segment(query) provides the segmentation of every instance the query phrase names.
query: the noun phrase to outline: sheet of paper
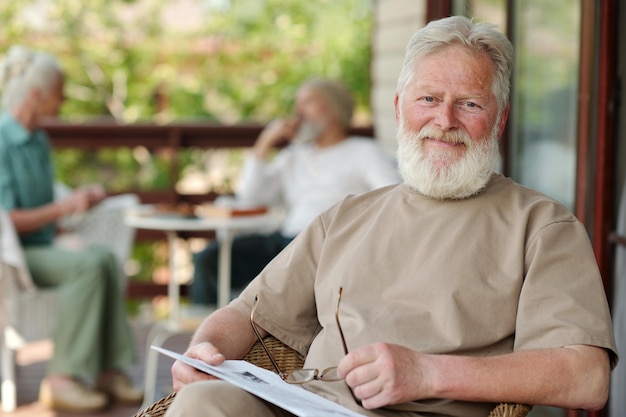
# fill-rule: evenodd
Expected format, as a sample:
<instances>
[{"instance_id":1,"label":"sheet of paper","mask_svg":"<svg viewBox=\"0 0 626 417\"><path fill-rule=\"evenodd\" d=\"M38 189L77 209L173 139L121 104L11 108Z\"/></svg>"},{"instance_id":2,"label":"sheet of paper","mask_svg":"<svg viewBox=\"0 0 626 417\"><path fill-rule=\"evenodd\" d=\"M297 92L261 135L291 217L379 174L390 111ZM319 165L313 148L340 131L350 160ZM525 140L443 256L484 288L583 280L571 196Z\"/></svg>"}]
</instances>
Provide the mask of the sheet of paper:
<instances>
[{"instance_id":1,"label":"sheet of paper","mask_svg":"<svg viewBox=\"0 0 626 417\"><path fill-rule=\"evenodd\" d=\"M334 402L306 390L299 385L286 383L275 373L256 366L248 362L240 360L228 360L219 366L212 366L200 361L157 346L150 347L165 355L184 362L206 373L210 374L235 385L300 417L317 417L328 416L351 417L364 417L363 415L348 409Z\"/></svg>"}]
</instances>

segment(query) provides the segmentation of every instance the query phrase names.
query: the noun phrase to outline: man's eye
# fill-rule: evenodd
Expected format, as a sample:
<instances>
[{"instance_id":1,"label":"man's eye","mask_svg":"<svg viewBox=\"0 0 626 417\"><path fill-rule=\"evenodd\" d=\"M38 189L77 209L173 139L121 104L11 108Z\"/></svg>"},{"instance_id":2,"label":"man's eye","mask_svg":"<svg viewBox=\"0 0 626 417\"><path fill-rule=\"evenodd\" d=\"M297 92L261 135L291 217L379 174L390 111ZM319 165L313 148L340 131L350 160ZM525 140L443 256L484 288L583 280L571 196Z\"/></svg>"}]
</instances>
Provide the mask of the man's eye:
<instances>
[{"instance_id":1,"label":"man's eye","mask_svg":"<svg viewBox=\"0 0 626 417\"><path fill-rule=\"evenodd\" d=\"M474 102L468 101L466 102L461 103L461 107L466 110L472 112L477 112L481 110L483 108Z\"/></svg>"}]
</instances>

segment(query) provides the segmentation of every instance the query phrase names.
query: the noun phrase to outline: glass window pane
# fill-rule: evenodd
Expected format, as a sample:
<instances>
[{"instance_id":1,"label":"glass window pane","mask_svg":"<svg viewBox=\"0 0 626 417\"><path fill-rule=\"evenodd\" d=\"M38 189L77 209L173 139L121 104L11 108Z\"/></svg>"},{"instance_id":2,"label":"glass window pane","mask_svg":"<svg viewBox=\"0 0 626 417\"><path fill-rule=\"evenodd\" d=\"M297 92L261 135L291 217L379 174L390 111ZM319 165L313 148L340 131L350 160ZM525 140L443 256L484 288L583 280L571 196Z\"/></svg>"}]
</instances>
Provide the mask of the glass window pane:
<instances>
[{"instance_id":1,"label":"glass window pane","mask_svg":"<svg viewBox=\"0 0 626 417\"><path fill-rule=\"evenodd\" d=\"M506 0L455 0L452 6L454 15L462 15L482 21L497 25L504 32L506 32Z\"/></svg>"},{"instance_id":2,"label":"glass window pane","mask_svg":"<svg viewBox=\"0 0 626 417\"><path fill-rule=\"evenodd\" d=\"M573 208L575 193L576 163L576 141L579 62L580 15L581 6L580 1L556 1L528 0L523 2L515 2L514 34L516 54L510 123L510 175L519 182L546 193Z\"/></svg>"}]
</instances>

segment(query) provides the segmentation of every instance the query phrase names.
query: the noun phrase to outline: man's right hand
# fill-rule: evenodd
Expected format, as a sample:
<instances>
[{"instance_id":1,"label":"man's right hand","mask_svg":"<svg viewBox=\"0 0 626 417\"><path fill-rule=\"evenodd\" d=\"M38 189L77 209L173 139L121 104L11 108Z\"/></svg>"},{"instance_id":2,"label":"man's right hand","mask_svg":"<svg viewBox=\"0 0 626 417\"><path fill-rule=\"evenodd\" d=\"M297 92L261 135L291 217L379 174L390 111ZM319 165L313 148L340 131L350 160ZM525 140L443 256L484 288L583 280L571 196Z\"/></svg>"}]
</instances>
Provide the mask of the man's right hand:
<instances>
[{"instance_id":1,"label":"man's right hand","mask_svg":"<svg viewBox=\"0 0 626 417\"><path fill-rule=\"evenodd\" d=\"M259 136L254 146L254 152L257 157L262 160L266 159L273 148L290 141L297 133L300 123L300 119L297 117L290 117L288 118L275 120L268 124Z\"/></svg>"},{"instance_id":2,"label":"man's right hand","mask_svg":"<svg viewBox=\"0 0 626 417\"><path fill-rule=\"evenodd\" d=\"M179 361L175 361L171 368L173 383L173 388L176 392L186 385L199 380L218 379L191 366ZM222 364L225 359L224 355L212 344L208 342L204 342L195 345L189 348L183 355L200 360L210 365L216 366Z\"/></svg>"}]
</instances>

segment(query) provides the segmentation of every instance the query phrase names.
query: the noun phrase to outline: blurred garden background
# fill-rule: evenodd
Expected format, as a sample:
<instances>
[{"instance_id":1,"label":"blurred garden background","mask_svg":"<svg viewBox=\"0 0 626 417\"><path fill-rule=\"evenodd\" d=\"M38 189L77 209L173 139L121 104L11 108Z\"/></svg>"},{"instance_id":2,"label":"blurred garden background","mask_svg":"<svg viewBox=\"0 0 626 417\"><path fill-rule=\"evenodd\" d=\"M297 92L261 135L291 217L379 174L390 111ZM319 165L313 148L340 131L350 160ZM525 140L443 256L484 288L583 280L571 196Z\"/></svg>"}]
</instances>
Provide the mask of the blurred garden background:
<instances>
[{"instance_id":1,"label":"blurred garden background","mask_svg":"<svg viewBox=\"0 0 626 417\"><path fill-rule=\"evenodd\" d=\"M313 75L340 79L354 92L357 104L354 124L370 126L370 62L373 0L13 0L0 2L0 57L13 45L20 44L57 55L66 74L66 99L60 119L72 123L109 122L117 124L166 124L179 123L232 125L262 124L291 113L294 95L300 83ZM175 187L182 194L231 193L235 188L244 149L183 149L177 155L150 151L141 147L89 149L55 148L54 155L58 180L71 187L86 183L102 183L112 193L128 190L153 191L171 187L171 167L175 157L178 171ZM129 273L131 280L159 280L160 273L167 270L167 249L162 242L137 242Z\"/></svg>"},{"instance_id":2,"label":"blurred garden background","mask_svg":"<svg viewBox=\"0 0 626 417\"><path fill-rule=\"evenodd\" d=\"M119 123L149 122L163 124L175 121L230 124L245 123L262 123L289 113L295 91L301 82L310 76L325 76L340 79L350 87L359 102L355 123L369 124L369 64L372 0L16 0L0 2L0 56L13 44L21 44L53 53L59 58L66 73L66 101L62 109L62 119L79 122L110 117ZM154 160L154 175L123 175L141 169L145 162L127 151L117 155L99 155L96 159L106 165L116 162L116 175L105 175L110 190L160 187L159 163ZM57 168L61 179L72 185L101 178L101 173L88 172L93 156L81 155L68 151L57 155ZM186 156L185 170L198 159L193 154Z\"/></svg>"}]
</instances>

